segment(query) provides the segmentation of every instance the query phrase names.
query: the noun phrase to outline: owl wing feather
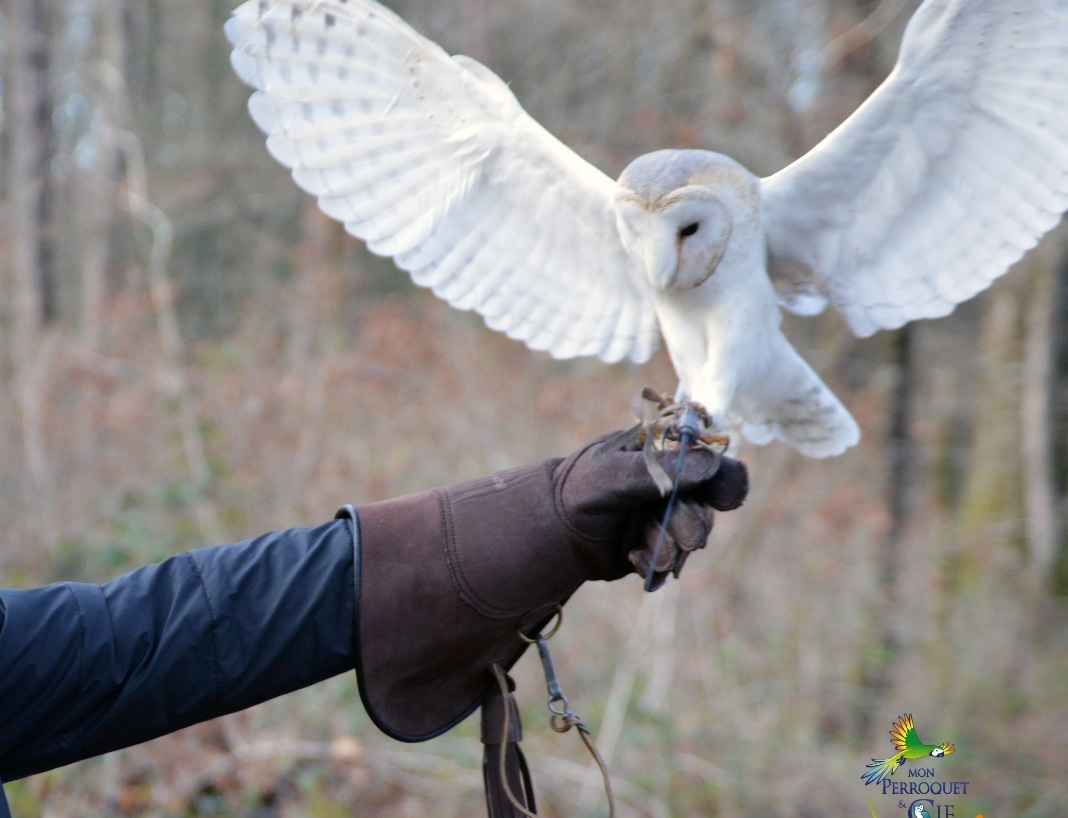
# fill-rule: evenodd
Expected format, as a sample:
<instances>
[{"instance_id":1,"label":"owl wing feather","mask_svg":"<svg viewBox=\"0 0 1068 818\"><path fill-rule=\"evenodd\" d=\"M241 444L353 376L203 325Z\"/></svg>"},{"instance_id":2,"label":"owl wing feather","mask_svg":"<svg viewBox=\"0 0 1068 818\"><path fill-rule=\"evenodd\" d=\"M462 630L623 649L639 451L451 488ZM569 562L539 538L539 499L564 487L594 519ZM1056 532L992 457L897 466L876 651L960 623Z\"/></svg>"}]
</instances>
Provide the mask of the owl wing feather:
<instances>
[{"instance_id":1,"label":"owl wing feather","mask_svg":"<svg viewBox=\"0 0 1068 818\"><path fill-rule=\"evenodd\" d=\"M827 301L839 310L855 333L863 336L916 319L943 315L991 284L1057 223L1068 204L1068 71L1068 1L1054 0L926 0L908 24L897 64L888 78L855 113L804 157L761 183L770 272L784 306L805 314L817 313Z\"/></svg>"},{"instance_id":2,"label":"owl wing feather","mask_svg":"<svg viewBox=\"0 0 1068 818\"><path fill-rule=\"evenodd\" d=\"M236 10L224 29L233 46L232 63L242 80L257 89L248 103L255 122L268 134L267 147L328 215L341 221L375 253L392 257L398 266L455 307L477 310L491 327L560 358L593 354L607 361L649 359L660 338L653 303L619 237L610 205L615 183L552 136L524 111L505 83L482 64L463 56L452 57L373 0L250 0Z\"/></svg>"}]
</instances>

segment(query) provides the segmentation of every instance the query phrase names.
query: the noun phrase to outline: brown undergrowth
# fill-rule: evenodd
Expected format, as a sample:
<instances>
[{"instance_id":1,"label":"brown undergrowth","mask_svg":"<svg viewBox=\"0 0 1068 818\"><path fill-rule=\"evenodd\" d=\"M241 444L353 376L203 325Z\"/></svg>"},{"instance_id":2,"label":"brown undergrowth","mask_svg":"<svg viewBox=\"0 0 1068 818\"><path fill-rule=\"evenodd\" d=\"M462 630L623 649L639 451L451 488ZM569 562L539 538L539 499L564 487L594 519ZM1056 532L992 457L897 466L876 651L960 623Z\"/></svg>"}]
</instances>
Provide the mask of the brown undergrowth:
<instances>
[{"instance_id":1,"label":"brown undergrowth","mask_svg":"<svg viewBox=\"0 0 1068 818\"><path fill-rule=\"evenodd\" d=\"M752 469L753 494L742 510L722 517L707 549L690 562L680 583L647 598L635 580L588 586L575 597L554 647L559 674L573 705L597 731L615 777L621 815L778 816L861 813L870 796L892 815L897 803L859 781L868 758L890 754L885 731L901 712L913 713L925 739L952 740L958 751L936 770L941 778L973 782L963 815L1054 816L1068 797L1062 778L1068 654L1053 603L1034 604L1003 520L988 521L960 542L955 517L927 495L917 505L898 556L904 581L891 607L879 589L876 565L887 528L881 424L886 378L877 353L867 354L865 383L839 387L865 430L861 446L836 461L805 461L779 446L741 450ZM44 338L49 357L40 384L49 502L37 505L19 469L19 416L9 401L2 418L4 536L0 556L5 584L28 585L64 578L100 581L135 565L205 543L195 504L207 500L228 540L326 519L339 504L367 502L568 451L592 436L630 422L628 402L640 384L670 387L672 375L663 354L647 367L555 362L489 332L473 316L454 313L425 293L370 298L326 276L279 287L232 336L187 347L187 374L211 471L208 485L192 484L177 430L176 409L162 385L149 303L135 291L109 302L109 338L92 354L59 333ZM154 815L329 816L473 815L481 811L479 746L474 723L420 747L400 746L377 734L361 709L352 678L343 678L136 748L9 785L17 815ZM600 814L599 787L577 742L547 729L538 663L527 657L516 670L527 729L526 742L546 815ZM882 618L892 616L901 645L877 699L864 672L879 656Z\"/></svg>"}]
</instances>

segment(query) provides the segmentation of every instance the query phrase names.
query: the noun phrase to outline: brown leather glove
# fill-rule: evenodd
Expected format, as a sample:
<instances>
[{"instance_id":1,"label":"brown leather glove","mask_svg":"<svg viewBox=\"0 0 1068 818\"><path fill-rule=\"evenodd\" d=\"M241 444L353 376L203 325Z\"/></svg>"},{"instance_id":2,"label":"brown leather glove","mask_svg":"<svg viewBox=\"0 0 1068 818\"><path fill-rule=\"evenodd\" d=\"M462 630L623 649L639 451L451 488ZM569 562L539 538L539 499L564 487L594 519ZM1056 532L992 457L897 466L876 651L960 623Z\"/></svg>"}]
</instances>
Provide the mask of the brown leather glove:
<instances>
[{"instance_id":1,"label":"brown leather glove","mask_svg":"<svg viewBox=\"0 0 1068 818\"><path fill-rule=\"evenodd\" d=\"M516 633L520 629L533 636L582 583L590 579L615 580L637 569L645 576L666 502L649 473L641 451L623 451L611 436L593 442L566 459L554 459L465 482L363 507L353 515L358 557L356 569L356 669L361 696L371 718L386 733L402 741L424 741L449 729L479 706L488 688L488 669L494 661L509 669L527 646ZM659 583L669 571L677 573L690 552L703 546L712 528L713 511L738 508L747 493L745 464L706 450L692 450L685 459L678 498L656 568ZM675 452L658 454L668 474L674 475Z\"/></svg>"}]
</instances>

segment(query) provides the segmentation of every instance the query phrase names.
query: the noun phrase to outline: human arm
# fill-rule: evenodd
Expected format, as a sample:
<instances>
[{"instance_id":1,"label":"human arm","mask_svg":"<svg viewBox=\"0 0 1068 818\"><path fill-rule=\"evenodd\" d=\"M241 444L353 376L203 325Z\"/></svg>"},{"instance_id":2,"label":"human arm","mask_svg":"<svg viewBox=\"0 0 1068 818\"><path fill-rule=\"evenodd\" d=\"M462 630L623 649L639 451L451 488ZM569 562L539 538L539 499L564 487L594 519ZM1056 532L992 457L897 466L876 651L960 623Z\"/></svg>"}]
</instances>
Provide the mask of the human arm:
<instances>
[{"instance_id":1,"label":"human arm","mask_svg":"<svg viewBox=\"0 0 1068 818\"><path fill-rule=\"evenodd\" d=\"M339 520L321 526L272 533L239 543L195 550L139 569L102 585L63 583L35 589L0 591L5 610L0 635L0 777L8 781L150 739L189 725L244 708L352 669L353 545L349 523Z\"/></svg>"},{"instance_id":2,"label":"human arm","mask_svg":"<svg viewBox=\"0 0 1068 818\"><path fill-rule=\"evenodd\" d=\"M601 440L570 456L343 512L342 519L312 529L295 529L179 555L98 586L73 582L0 594L5 611L0 632L0 778L10 780L132 744L261 702L356 667L362 699L378 725L393 737L416 741L444 731L480 704L493 660L510 667L525 648L516 627L536 627L587 579L617 579L646 562L664 504L639 452L606 450ZM678 570L689 552L703 545L711 527L712 509L737 507L746 491L743 466L708 452L694 452L684 469L678 514L673 515L659 573Z\"/></svg>"}]
</instances>

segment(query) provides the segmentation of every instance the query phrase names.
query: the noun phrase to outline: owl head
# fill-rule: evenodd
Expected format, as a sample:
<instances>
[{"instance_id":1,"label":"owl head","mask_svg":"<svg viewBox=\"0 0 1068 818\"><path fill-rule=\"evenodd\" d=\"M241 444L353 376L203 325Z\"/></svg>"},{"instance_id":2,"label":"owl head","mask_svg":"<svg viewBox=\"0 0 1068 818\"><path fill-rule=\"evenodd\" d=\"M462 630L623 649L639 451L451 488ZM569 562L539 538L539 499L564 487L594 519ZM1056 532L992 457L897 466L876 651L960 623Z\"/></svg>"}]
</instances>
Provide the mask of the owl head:
<instances>
[{"instance_id":1,"label":"owl head","mask_svg":"<svg viewBox=\"0 0 1068 818\"><path fill-rule=\"evenodd\" d=\"M626 249L655 289L681 291L696 288L713 276L734 241L741 241L759 225L759 182L744 167L727 157L712 152L696 150L661 150L638 157L626 168L618 179L614 205L619 233Z\"/></svg>"}]
</instances>

